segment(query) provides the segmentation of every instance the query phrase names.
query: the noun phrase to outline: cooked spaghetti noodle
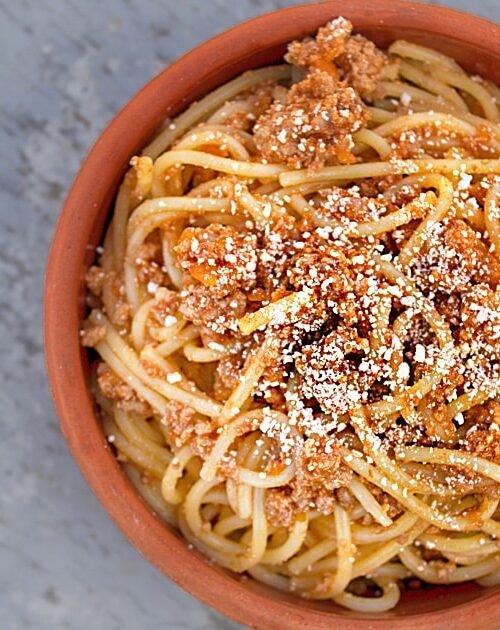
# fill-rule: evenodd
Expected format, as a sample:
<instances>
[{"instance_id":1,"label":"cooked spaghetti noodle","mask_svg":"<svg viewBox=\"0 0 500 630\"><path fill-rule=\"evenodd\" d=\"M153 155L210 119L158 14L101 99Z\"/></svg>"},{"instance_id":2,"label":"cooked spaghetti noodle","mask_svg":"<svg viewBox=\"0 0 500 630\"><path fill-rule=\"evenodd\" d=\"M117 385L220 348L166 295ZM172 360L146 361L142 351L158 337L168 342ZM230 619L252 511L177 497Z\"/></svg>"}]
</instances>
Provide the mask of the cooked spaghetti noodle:
<instances>
[{"instance_id":1,"label":"cooked spaghetti noodle","mask_svg":"<svg viewBox=\"0 0 500 630\"><path fill-rule=\"evenodd\" d=\"M118 193L114 213L96 265L87 272L90 311L81 340L98 354L93 384L108 439L135 486L159 516L179 528L187 540L220 565L280 589L365 612L382 612L396 606L403 588L475 580L484 585L498 584L500 573L500 469L499 338L500 117L497 88L478 77L469 77L452 59L419 45L399 40L383 53L339 17L318 31L316 38L290 44L285 64L246 73L212 93L167 124L140 156L134 157Z\"/></svg>"}]
</instances>

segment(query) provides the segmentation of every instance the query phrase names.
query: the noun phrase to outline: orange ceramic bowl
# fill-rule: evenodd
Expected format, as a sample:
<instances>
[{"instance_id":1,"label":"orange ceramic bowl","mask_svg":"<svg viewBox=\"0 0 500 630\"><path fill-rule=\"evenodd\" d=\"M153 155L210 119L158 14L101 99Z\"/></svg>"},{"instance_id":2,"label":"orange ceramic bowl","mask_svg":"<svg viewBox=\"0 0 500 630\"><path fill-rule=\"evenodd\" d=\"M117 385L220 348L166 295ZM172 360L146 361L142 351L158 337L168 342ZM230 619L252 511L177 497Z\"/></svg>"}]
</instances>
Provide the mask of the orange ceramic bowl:
<instances>
[{"instance_id":1,"label":"orange ceramic bowl","mask_svg":"<svg viewBox=\"0 0 500 630\"><path fill-rule=\"evenodd\" d=\"M500 626L500 590L469 584L405 593L394 611L376 616L350 612L331 603L306 601L230 573L210 563L200 554L192 550L178 533L159 520L130 484L106 442L89 388L89 366L85 351L79 346L79 330L85 310L84 273L94 257L95 246L100 242L112 200L130 157L143 147L166 116L174 116L195 100L246 70L275 62L282 57L287 42L310 34L334 16L343 15L352 21L356 29L383 47L400 37L430 46L453 57L470 72L480 74L500 84L500 27L484 20L448 9L398 0L332 0L324 3L298 6L262 16L239 25L199 46L166 69L143 88L123 109L100 136L81 168L68 195L54 235L48 263L45 292L45 329L46 355L50 382L63 433L86 479L110 515L128 538L155 566L196 597L234 619L254 628L355 628L406 629L419 627L492 630Z\"/></svg>"}]
</instances>

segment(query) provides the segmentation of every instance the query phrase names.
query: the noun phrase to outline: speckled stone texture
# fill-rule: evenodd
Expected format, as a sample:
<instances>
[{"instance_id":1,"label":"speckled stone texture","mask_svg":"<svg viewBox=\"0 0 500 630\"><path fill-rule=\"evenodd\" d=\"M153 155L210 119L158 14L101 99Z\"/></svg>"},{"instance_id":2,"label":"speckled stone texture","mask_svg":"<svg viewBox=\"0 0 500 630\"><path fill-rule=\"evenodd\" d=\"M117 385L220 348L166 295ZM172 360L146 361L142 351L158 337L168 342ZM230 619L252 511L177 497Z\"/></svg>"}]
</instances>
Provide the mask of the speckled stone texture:
<instances>
[{"instance_id":1,"label":"speckled stone texture","mask_svg":"<svg viewBox=\"0 0 500 630\"><path fill-rule=\"evenodd\" d=\"M299 2L275 0L0 0L0 277L1 281L0 316L0 629L72 630L227 629L238 627L184 593L142 559L117 530L82 479L62 439L47 388L42 351L41 312L43 273L51 234L66 191L86 151L110 118L144 82L185 50L237 22L260 13ZM435 3L471 10L492 20L500 20L500 0L448 0Z\"/></svg>"}]
</instances>

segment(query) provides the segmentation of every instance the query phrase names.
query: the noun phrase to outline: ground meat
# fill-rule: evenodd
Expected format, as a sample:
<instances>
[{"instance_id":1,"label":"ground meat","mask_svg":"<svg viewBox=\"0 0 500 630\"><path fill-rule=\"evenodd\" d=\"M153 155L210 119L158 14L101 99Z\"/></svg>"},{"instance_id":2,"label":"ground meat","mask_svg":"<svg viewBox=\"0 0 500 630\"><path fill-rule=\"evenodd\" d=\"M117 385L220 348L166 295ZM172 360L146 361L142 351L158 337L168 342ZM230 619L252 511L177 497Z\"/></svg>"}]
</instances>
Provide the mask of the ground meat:
<instances>
[{"instance_id":1,"label":"ground meat","mask_svg":"<svg viewBox=\"0 0 500 630\"><path fill-rule=\"evenodd\" d=\"M466 291L472 284L485 282L493 288L497 285L500 279L500 262L488 249L486 245L467 223L459 219L450 219L435 225L431 231L428 241L414 259L410 268L419 288L425 291L450 293Z\"/></svg>"},{"instance_id":2,"label":"ground meat","mask_svg":"<svg viewBox=\"0 0 500 630\"><path fill-rule=\"evenodd\" d=\"M386 493L375 487L374 486L375 490L371 493L373 493L375 497L386 513L390 518L394 518L403 512L402 506L390 495ZM379 491L377 494L377 489Z\"/></svg>"},{"instance_id":3,"label":"ground meat","mask_svg":"<svg viewBox=\"0 0 500 630\"><path fill-rule=\"evenodd\" d=\"M162 288L156 295L156 300L150 311L151 315L162 325L164 325L166 317L173 316L178 310L180 305L180 299L178 291L173 291Z\"/></svg>"},{"instance_id":4,"label":"ground meat","mask_svg":"<svg viewBox=\"0 0 500 630\"><path fill-rule=\"evenodd\" d=\"M346 487L342 487L335 490L335 496L338 503L342 507L347 511L352 511L355 506L356 502L353 496Z\"/></svg>"},{"instance_id":5,"label":"ground meat","mask_svg":"<svg viewBox=\"0 0 500 630\"><path fill-rule=\"evenodd\" d=\"M445 318L448 323L453 328L460 326L460 319L462 303L462 293L453 293L449 294L442 292L438 292L433 301L437 311Z\"/></svg>"},{"instance_id":6,"label":"ground meat","mask_svg":"<svg viewBox=\"0 0 500 630\"><path fill-rule=\"evenodd\" d=\"M88 270L85 276L86 285L91 293L96 296L101 296L102 290L106 275L102 268L98 266L91 266Z\"/></svg>"},{"instance_id":7,"label":"ground meat","mask_svg":"<svg viewBox=\"0 0 500 630\"><path fill-rule=\"evenodd\" d=\"M207 420L199 420L194 427L194 434L190 442L190 446L194 454L204 460L206 460L212 451L218 436L216 429L213 425L213 423Z\"/></svg>"},{"instance_id":8,"label":"ground meat","mask_svg":"<svg viewBox=\"0 0 500 630\"><path fill-rule=\"evenodd\" d=\"M104 363L100 363L97 372L97 379L98 385L103 395L107 398L116 402L118 407L124 411L131 412L146 416L151 415L151 407L140 397L136 393L128 384L123 381Z\"/></svg>"},{"instance_id":9,"label":"ground meat","mask_svg":"<svg viewBox=\"0 0 500 630\"><path fill-rule=\"evenodd\" d=\"M357 185L358 186L360 195L368 197L376 197L380 194L384 193L393 186L401 181L402 175L390 175L382 177L360 180ZM390 197L392 202L399 207L414 199L418 192L418 187L407 185L396 190Z\"/></svg>"},{"instance_id":10,"label":"ground meat","mask_svg":"<svg viewBox=\"0 0 500 630\"><path fill-rule=\"evenodd\" d=\"M277 385L266 385L263 395L265 403L273 409L279 411L283 413L287 413L286 396L286 390L283 384L283 380ZM282 377L285 379L289 376L286 374Z\"/></svg>"},{"instance_id":11,"label":"ground meat","mask_svg":"<svg viewBox=\"0 0 500 630\"><path fill-rule=\"evenodd\" d=\"M363 366L368 365L367 358L368 344L367 340L361 339L355 329L342 325L318 341L303 347L300 357L296 360L296 368L301 377L299 388L302 396L306 399L315 399L324 411L335 416L343 415L356 405L366 399L370 385L375 381L376 377L372 369L365 370Z\"/></svg>"},{"instance_id":12,"label":"ground meat","mask_svg":"<svg viewBox=\"0 0 500 630\"><path fill-rule=\"evenodd\" d=\"M83 346L90 347L94 347L100 341L105 338L106 334L106 328L103 326L99 326L85 325L83 330L81 332L81 342Z\"/></svg>"},{"instance_id":13,"label":"ground meat","mask_svg":"<svg viewBox=\"0 0 500 630\"><path fill-rule=\"evenodd\" d=\"M376 47L374 43L361 35L354 35L347 40L345 47L345 51L339 57L335 59L335 64L340 70L340 78L344 80L356 90L361 97L371 99L377 95L380 89L380 84L383 77L383 70L387 61L386 55Z\"/></svg>"},{"instance_id":14,"label":"ground meat","mask_svg":"<svg viewBox=\"0 0 500 630\"><path fill-rule=\"evenodd\" d=\"M463 146L467 149L471 156L475 158L492 158L496 158L496 148L492 144L494 145L495 135L493 129L488 125L484 124L480 124L477 128L475 133L471 135L467 134L463 137L462 142Z\"/></svg>"},{"instance_id":15,"label":"ground meat","mask_svg":"<svg viewBox=\"0 0 500 630\"><path fill-rule=\"evenodd\" d=\"M138 250L135 260L135 264L139 281L145 284L152 283L155 285L162 286L166 284L167 279L163 270L163 263L162 246L159 232L155 231L148 237Z\"/></svg>"},{"instance_id":16,"label":"ground meat","mask_svg":"<svg viewBox=\"0 0 500 630\"><path fill-rule=\"evenodd\" d=\"M188 441L191 436L193 419L195 413L193 409L177 401L169 401L166 406L165 414L161 420L161 424L166 428L167 438L168 443L173 445L174 447L179 448Z\"/></svg>"},{"instance_id":17,"label":"ground meat","mask_svg":"<svg viewBox=\"0 0 500 630\"><path fill-rule=\"evenodd\" d=\"M215 170L203 167L191 167L191 178L189 182L190 187L193 189L205 183L213 180L219 174ZM223 151L216 146L212 145L205 145L198 148L204 152L216 155L223 157L227 157L227 153Z\"/></svg>"},{"instance_id":18,"label":"ground meat","mask_svg":"<svg viewBox=\"0 0 500 630\"><path fill-rule=\"evenodd\" d=\"M257 118L265 112L271 105L274 99L274 94L279 85L274 81L268 81L240 95L234 102L237 103L240 99L246 104L251 106L251 112L246 111L241 111L235 112L227 116L223 121L224 125L232 127L234 129L251 132Z\"/></svg>"},{"instance_id":19,"label":"ground meat","mask_svg":"<svg viewBox=\"0 0 500 630\"><path fill-rule=\"evenodd\" d=\"M236 131L250 132L255 122L255 118L253 114L247 111L243 110L234 112L225 117L224 118L224 125L231 128Z\"/></svg>"},{"instance_id":20,"label":"ground meat","mask_svg":"<svg viewBox=\"0 0 500 630\"><path fill-rule=\"evenodd\" d=\"M127 301L123 277L122 273L111 270L103 274L102 281L100 279L100 293L105 292L107 296L106 305L108 307L106 314L113 325L119 329L128 329L130 324L132 314L130 306ZM94 305L95 307L102 306L99 302ZM97 276L98 272L94 272Z\"/></svg>"},{"instance_id":21,"label":"ground meat","mask_svg":"<svg viewBox=\"0 0 500 630\"><path fill-rule=\"evenodd\" d=\"M297 473L292 483L292 497L299 510L316 509L325 514L331 513L336 501L334 493L334 489L349 485L353 474L343 463L341 454L337 442L327 437L312 436L305 441L296 458Z\"/></svg>"},{"instance_id":22,"label":"ground meat","mask_svg":"<svg viewBox=\"0 0 500 630\"><path fill-rule=\"evenodd\" d=\"M445 441L452 438L455 434L455 427L451 419L448 415L446 402L452 398L454 393L464 382L464 378L462 365L457 362L448 370L446 375L429 393L426 398L426 408L424 414L424 425L427 436Z\"/></svg>"},{"instance_id":23,"label":"ground meat","mask_svg":"<svg viewBox=\"0 0 500 630\"><path fill-rule=\"evenodd\" d=\"M234 443L233 448L220 459L217 471L218 478L229 480L238 481L238 465L236 460L238 449L242 442L240 438L237 438Z\"/></svg>"},{"instance_id":24,"label":"ground meat","mask_svg":"<svg viewBox=\"0 0 500 630\"><path fill-rule=\"evenodd\" d=\"M286 413L286 407L284 403L284 393L287 381L291 373L295 343L293 338L294 324L274 327L272 333L272 341L264 358L265 368L254 395L258 401L262 396L267 405L273 408ZM254 335L242 369L244 370L247 364L264 341L264 337L260 332Z\"/></svg>"},{"instance_id":25,"label":"ground meat","mask_svg":"<svg viewBox=\"0 0 500 630\"><path fill-rule=\"evenodd\" d=\"M351 152L353 145L352 134L364 126L369 117L368 113L354 89L338 82L326 72L319 70L314 70L304 80L292 86L288 94L286 103L275 102L268 111L259 118L254 129L254 137L256 145L263 157L273 162L283 163L294 168L320 168L326 163L334 159L342 163L351 163L355 160Z\"/></svg>"},{"instance_id":26,"label":"ground meat","mask_svg":"<svg viewBox=\"0 0 500 630\"><path fill-rule=\"evenodd\" d=\"M462 295L461 315L460 313L461 326L459 334L459 340L463 342L474 343L480 341L487 345L494 345L500 343L500 319L499 300L493 291L486 284L480 284L470 288Z\"/></svg>"},{"instance_id":27,"label":"ground meat","mask_svg":"<svg viewBox=\"0 0 500 630\"><path fill-rule=\"evenodd\" d=\"M461 220L456 219L450 221L445 231L445 241L448 246L454 249L455 252L460 253L464 256L468 270L470 269L472 279L476 282L487 282L493 290L500 281L500 262L496 256L490 252L487 246L480 237L468 224ZM463 255L467 251L467 256Z\"/></svg>"},{"instance_id":28,"label":"ground meat","mask_svg":"<svg viewBox=\"0 0 500 630\"><path fill-rule=\"evenodd\" d=\"M376 47L374 43L359 35L351 36L352 24L344 18L339 17L318 30L315 40L311 38L300 41L295 41L290 44L285 59L291 64L305 68L318 68L325 70L345 81L351 86L363 97L372 98L377 94L387 60L386 55Z\"/></svg>"},{"instance_id":29,"label":"ground meat","mask_svg":"<svg viewBox=\"0 0 500 630\"><path fill-rule=\"evenodd\" d=\"M387 200L370 197L361 196L358 187L352 187L348 189L344 189L333 186L333 187L319 191L313 200L317 216L328 221L335 221L344 222L345 220L356 223L375 221L385 214L391 213L396 210L396 206L391 202Z\"/></svg>"},{"instance_id":30,"label":"ground meat","mask_svg":"<svg viewBox=\"0 0 500 630\"><path fill-rule=\"evenodd\" d=\"M403 512L402 506L390 495L381 489L365 480L362 480L362 482L374 497L385 513L389 518L393 519ZM373 519L370 522L370 518L366 518L366 516L370 517L370 515L366 515L362 522L365 525L369 525L373 523Z\"/></svg>"},{"instance_id":31,"label":"ground meat","mask_svg":"<svg viewBox=\"0 0 500 630\"><path fill-rule=\"evenodd\" d=\"M205 228L186 228L181 235L175 249L179 266L194 278L210 289L212 293L219 298L224 297L240 287L250 289L255 284L257 263L257 236L246 230L239 230L231 226L225 226L217 224L212 224Z\"/></svg>"},{"instance_id":32,"label":"ground meat","mask_svg":"<svg viewBox=\"0 0 500 630\"><path fill-rule=\"evenodd\" d=\"M373 244L366 244L359 240L351 242L347 241L339 247L331 245L328 251L334 256L333 252L341 252L350 265L344 268L343 272L345 276L344 293L333 294L333 299L329 297L329 291L325 294L328 306L332 312L340 316L344 323L350 327L355 326L361 337L366 337L370 335L373 323L379 316L380 303L381 299L392 298L389 294L387 288L387 282L375 273L372 257L375 252Z\"/></svg>"},{"instance_id":33,"label":"ground meat","mask_svg":"<svg viewBox=\"0 0 500 630\"><path fill-rule=\"evenodd\" d=\"M425 409L423 416L423 428L425 432L425 444L432 444L433 442L438 441L446 443L454 439L456 433L455 426L447 412L447 405L443 402L436 401Z\"/></svg>"},{"instance_id":34,"label":"ground meat","mask_svg":"<svg viewBox=\"0 0 500 630\"><path fill-rule=\"evenodd\" d=\"M252 106L253 113L252 116L254 122L262 114L269 109L274 99L274 95L278 84L274 81L269 81L252 89L245 100Z\"/></svg>"},{"instance_id":35,"label":"ground meat","mask_svg":"<svg viewBox=\"0 0 500 630\"><path fill-rule=\"evenodd\" d=\"M474 407L467 412L467 419L472 425L476 425L476 427L483 429L487 428L494 423L500 427L500 403L494 400L490 400L482 405L478 405Z\"/></svg>"},{"instance_id":36,"label":"ground meat","mask_svg":"<svg viewBox=\"0 0 500 630\"><path fill-rule=\"evenodd\" d=\"M237 320L245 314L246 308L246 299L245 294L238 290L222 298L215 295L211 287L207 287L200 283L191 283L185 287L181 293L181 304L178 310L196 325L205 326L216 333L224 334L229 331L238 332Z\"/></svg>"},{"instance_id":37,"label":"ground meat","mask_svg":"<svg viewBox=\"0 0 500 630\"><path fill-rule=\"evenodd\" d=\"M213 446L214 438L214 427L211 421L204 418L202 419L188 406L176 401L169 401L166 406L166 410L164 415L161 420L161 424L164 428L165 437L170 447L178 450L189 443L194 453L201 457L206 458Z\"/></svg>"},{"instance_id":38,"label":"ground meat","mask_svg":"<svg viewBox=\"0 0 500 630\"><path fill-rule=\"evenodd\" d=\"M278 288L282 284L285 277L285 272L289 264L291 258L296 251L296 244L300 237L300 231L296 220L291 216L287 214L279 219L273 224L268 224L263 232L258 253L257 276L258 285L269 290Z\"/></svg>"},{"instance_id":39,"label":"ground meat","mask_svg":"<svg viewBox=\"0 0 500 630\"><path fill-rule=\"evenodd\" d=\"M287 381L293 370L293 362L301 343L301 332L292 324L280 327L276 327L273 331L273 342L266 357L266 367L260 381L257 393L263 396L266 402L276 409L281 410L284 402L284 393Z\"/></svg>"},{"instance_id":40,"label":"ground meat","mask_svg":"<svg viewBox=\"0 0 500 630\"><path fill-rule=\"evenodd\" d=\"M315 38L309 38L299 41L293 41L288 47L288 52L285 56L285 60L290 64L306 68L324 61L331 61L345 52L347 43L352 30L352 25L349 21L342 17L338 17L319 29Z\"/></svg>"},{"instance_id":41,"label":"ground meat","mask_svg":"<svg viewBox=\"0 0 500 630\"><path fill-rule=\"evenodd\" d=\"M391 148L390 158L399 159L422 159L426 157L432 157L439 158L449 150L450 146L462 144L463 138L456 133L432 123L421 126L415 129L407 129L392 135L388 138Z\"/></svg>"},{"instance_id":42,"label":"ground meat","mask_svg":"<svg viewBox=\"0 0 500 630\"><path fill-rule=\"evenodd\" d=\"M464 388L468 391L481 388L494 397L498 392L500 383L500 311L498 297L484 284L473 287L463 295L461 318L462 326L459 331L459 339L463 344L461 348L462 359L465 367L464 375L465 383Z\"/></svg>"},{"instance_id":43,"label":"ground meat","mask_svg":"<svg viewBox=\"0 0 500 630\"><path fill-rule=\"evenodd\" d=\"M242 368L244 362L242 353L230 354L222 358L217 365L214 384L214 397L220 401L225 401L239 383Z\"/></svg>"},{"instance_id":44,"label":"ground meat","mask_svg":"<svg viewBox=\"0 0 500 630\"><path fill-rule=\"evenodd\" d=\"M212 397L213 393L213 382L214 378L215 362L205 363L200 363L192 361L186 358L182 352L178 352L175 356L180 372L200 390L204 391L208 396Z\"/></svg>"},{"instance_id":45,"label":"ground meat","mask_svg":"<svg viewBox=\"0 0 500 630\"><path fill-rule=\"evenodd\" d=\"M432 562L443 561L443 555L438 551L434 549L430 548L421 547L420 552L421 558L427 562Z\"/></svg>"},{"instance_id":46,"label":"ground meat","mask_svg":"<svg viewBox=\"0 0 500 630\"><path fill-rule=\"evenodd\" d=\"M201 341L203 346L210 346L210 344L217 344L224 345L229 343L234 340L234 333L230 331L226 331L225 333L219 333L206 326L200 326L199 330L200 336Z\"/></svg>"},{"instance_id":47,"label":"ground meat","mask_svg":"<svg viewBox=\"0 0 500 630\"><path fill-rule=\"evenodd\" d=\"M117 327L122 329L127 329L129 326L131 318L131 310L130 306L127 302L123 301L114 304L112 315L110 317L111 322Z\"/></svg>"},{"instance_id":48,"label":"ground meat","mask_svg":"<svg viewBox=\"0 0 500 630\"><path fill-rule=\"evenodd\" d=\"M418 226L420 224L420 220L416 219L408 222L407 224L401 226L390 232L381 235L381 240L390 252L396 255L400 252L404 244L409 239L413 232Z\"/></svg>"},{"instance_id":49,"label":"ground meat","mask_svg":"<svg viewBox=\"0 0 500 630\"><path fill-rule=\"evenodd\" d=\"M285 527L289 530L293 525L296 512L296 507L292 498L292 489L288 486L281 488L272 488L267 490L265 500L265 509L266 515L271 524L277 527Z\"/></svg>"},{"instance_id":50,"label":"ground meat","mask_svg":"<svg viewBox=\"0 0 500 630\"><path fill-rule=\"evenodd\" d=\"M127 172L124 178L124 184L127 189L131 199L132 207L134 207L144 200L149 193L151 188L153 175L153 160L147 156L133 156L130 161L131 168Z\"/></svg>"},{"instance_id":51,"label":"ground meat","mask_svg":"<svg viewBox=\"0 0 500 630\"><path fill-rule=\"evenodd\" d=\"M490 189L495 183L497 181L498 175L488 174L481 178L481 180L477 182L470 185L467 192L472 197L477 201L480 206L484 207L486 197Z\"/></svg>"},{"instance_id":52,"label":"ground meat","mask_svg":"<svg viewBox=\"0 0 500 630\"><path fill-rule=\"evenodd\" d=\"M327 295L330 300L335 300L346 292L346 287L352 280L352 274L347 259L341 251L332 248L329 255L320 252L302 253L295 256L288 274L290 283L297 289L302 289L306 287L315 291L319 294Z\"/></svg>"},{"instance_id":53,"label":"ground meat","mask_svg":"<svg viewBox=\"0 0 500 630\"><path fill-rule=\"evenodd\" d=\"M483 458L500 465L500 431L496 424L494 428L473 430L468 433L465 440L464 449L476 456Z\"/></svg>"}]
</instances>

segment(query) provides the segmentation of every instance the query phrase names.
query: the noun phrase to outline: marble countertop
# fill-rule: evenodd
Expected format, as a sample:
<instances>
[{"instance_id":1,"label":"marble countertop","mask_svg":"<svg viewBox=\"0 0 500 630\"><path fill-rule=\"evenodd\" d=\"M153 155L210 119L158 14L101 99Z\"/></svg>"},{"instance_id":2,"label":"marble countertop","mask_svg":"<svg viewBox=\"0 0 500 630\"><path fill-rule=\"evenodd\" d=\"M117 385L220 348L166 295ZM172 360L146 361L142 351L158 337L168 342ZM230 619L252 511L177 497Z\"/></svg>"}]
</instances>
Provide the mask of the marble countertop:
<instances>
[{"instance_id":1,"label":"marble countertop","mask_svg":"<svg viewBox=\"0 0 500 630\"><path fill-rule=\"evenodd\" d=\"M41 311L43 273L52 231L66 191L86 151L107 122L141 85L178 55L208 37L245 18L297 2L288 0L75 0L0 0L0 154L0 277L2 292L0 299L0 479L0 626L3 630L114 629L127 630L164 628L194 630L229 629L238 627L191 598L142 559L112 523L83 480L62 439L47 387L42 350ZM492 20L500 20L500 0L440 0L437 4L469 9Z\"/></svg>"}]
</instances>

